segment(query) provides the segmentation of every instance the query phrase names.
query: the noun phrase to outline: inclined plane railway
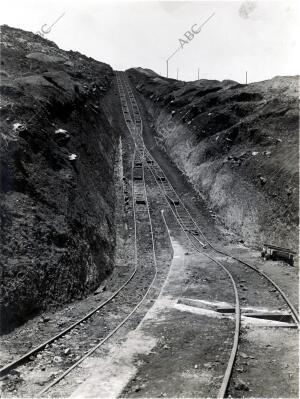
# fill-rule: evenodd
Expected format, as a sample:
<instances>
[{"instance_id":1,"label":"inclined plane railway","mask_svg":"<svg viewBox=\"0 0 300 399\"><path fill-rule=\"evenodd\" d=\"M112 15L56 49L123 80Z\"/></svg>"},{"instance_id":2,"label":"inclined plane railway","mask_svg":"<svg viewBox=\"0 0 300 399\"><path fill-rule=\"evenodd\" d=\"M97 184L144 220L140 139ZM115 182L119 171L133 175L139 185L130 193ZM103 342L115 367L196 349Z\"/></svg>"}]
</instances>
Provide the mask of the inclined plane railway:
<instances>
[{"instance_id":1,"label":"inclined plane railway","mask_svg":"<svg viewBox=\"0 0 300 399\"><path fill-rule=\"evenodd\" d=\"M219 390L218 397L224 397L228 388L231 374L237 354L239 341L241 322L241 308L239 294L239 288L236 282L236 278L230 270L230 263L226 262L227 259L243 266L246 273L252 272L257 275L256 278L263 278L266 282L274 288L274 292L278 293L289 311L294 322L294 326L297 326L299 322L299 316L297 311L282 289L268 276L255 267L213 246L207 239L195 219L191 214L170 182L165 173L145 146L142 134L142 120L139 107L125 73L117 73L118 84L122 91L123 96L122 107L125 119L130 124L134 124L137 119L137 129L130 130L137 150L142 154L143 161L156 183L160 190L161 194L165 199L165 203L171 211L191 245L195 250L214 262L225 272L228 277L231 284L235 299L234 309L235 317L235 329L231 352L221 385ZM220 262L217 255L221 255L226 258ZM130 107L133 113L133 118L130 117ZM128 91L126 97L124 90ZM130 106L128 104L129 100Z\"/></svg>"},{"instance_id":2,"label":"inclined plane railway","mask_svg":"<svg viewBox=\"0 0 300 399\"><path fill-rule=\"evenodd\" d=\"M157 276L157 265L154 235L146 187L146 182L151 179L155 183L159 190L161 198L170 211L187 240L195 251L202 254L219 266L226 275L232 287L235 300L234 307L234 338L222 382L219 389L218 397L223 398L226 394L238 349L241 323L241 309L239 288L235 281L236 277L231 270L229 260L239 264L249 272L249 270L262 278L279 293L297 326L299 322L299 317L295 308L281 288L265 274L253 266L233 256L218 249L207 240L195 217L188 209L170 182L163 170L145 146L143 138L143 122L140 110L133 91L125 73L117 72L116 77L123 116L132 140L131 183L131 201L132 227L134 234L134 255L132 271L124 283L107 299L80 319L43 343L0 369L0 376L7 374L18 367L34 363L35 356L46 349L51 351L51 346L58 340L63 340L65 336L73 331L80 335L81 327L86 323L92 323L94 318L99 317L99 311L104 308L109 310L109 306L116 300L121 292L125 294L132 290L132 283L137 286L144 276L148 275L147 287L137 293L135 304L129 313L123 315L122 319L110 331L99 337L99 342L86 352L81 354L80 358L42 389L37 395L41 396L57 384L81 363L112 337L134 314L144 301L155 281ZM222 255L221 261L218 255Z\"/></svg>"}]
</instances>

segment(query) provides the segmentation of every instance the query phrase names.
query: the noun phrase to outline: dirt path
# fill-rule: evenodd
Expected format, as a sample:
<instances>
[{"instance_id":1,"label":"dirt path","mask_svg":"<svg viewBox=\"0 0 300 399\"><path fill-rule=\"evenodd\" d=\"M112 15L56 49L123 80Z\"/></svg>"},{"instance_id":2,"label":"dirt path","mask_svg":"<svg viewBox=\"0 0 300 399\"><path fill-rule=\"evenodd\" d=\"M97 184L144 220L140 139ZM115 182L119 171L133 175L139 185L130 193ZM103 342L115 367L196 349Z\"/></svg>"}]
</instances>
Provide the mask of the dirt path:
<instances>
[{"instance_id":1,"label":"dirt path","mask_svg":"<svg viewBox=\"0 0 300 399\"><path fill-rule=\"evenodd\" d=\"M73 393L72 397L104 397L114 398L120 396L141 397L157 397L166 395L176 397L180 391L182 397L209 396L215 396L218 383L212 370L212 363L207 360L206 367L202 350L203 342L203 335L196 332L203 330L203 321L200 316L196 319L192 311L186 312L185 307L178 304L178 300L187 290L191 290L191 285L182 286L183 276L187 277L194 262L207 264L206 260L198 256L193 258L186 256L186 248L172 237L172 243L174 254L169 273L163 286L161 294L135 331L129 333L126 339L118 345L111 345L102 359L91 359L86 367L91 369L92 375ZM207 353L208 357L214 355ZM208 346L209 340L207 335Z\"/></svg>"},{"instance_id":2,"label":"dirt path","mask_svg":"<svg viewBox=\"0 0 300 399\"><path fill-rule=\"evenodd\" d=\"M195 252L164 201L160 201L159 192L155 182L148 180L147 188L158 258L158 279L144 304L125 327L91 357L84 362L50 393L51 397L170 397L215 397L220 387L231 349L234 329L234 315L224 315L211 310L211 305L231 305L235 302L232 288L220 267L210 260L203 254ZM276 328L273 322L253 322L243 319L239 355L232 377L229 394L235 397L296 397L298 390L297 370L298 366L298 336L294 329ZM151 131L149 117L141 104L146 143L170 180L187 207L197 220L207 238L218 246L263 268L279 281L283 281L285 291L290 292L293 302L297 301L297 287L296 270L270 262L266 266L261 263L258 252L241 245L236 237L226 230L211 213L202 199L198 197L190 185L164 153L156 147ZM124 158L123 171L127 185L130 176L131 152L128 143L129 135L120 114L111 110L119 109L119 102L113 91L107 110L113 116L112 123L122 131L123 146L127 154ZM124 227L119 230L118 242L124 255L118 254L117 259L119 272L125 264L129 267L132 254L132 231L130 227L130 214L126 205L123 210ZM254 307L264 306L263 297L258 298L256 290L263 292L264 286L250 273L245 273L245 281L240 289L245 288L245 303L252 303ZM108 328L120 315L120 311L132 305L130 296L113 314L100 313L100 319L107 320ZM72 316L76 317L76 305L83 311L99 298L92 297L72 306ZM30 324L14 334L9 347L29 330ZM171 250L170 241L161 213L162 208L169 229L173 250L173 259L170 267ZM53 317L55 321L53 328L57 328L57 323L67 315L65 308ZM105 297L120 280L106 282L108 292L102 292L99 297ZM231 265L233 271L239 281L245 272ZM267 291L265 304L272 304L272 292ZM48 381L41 368L41 386ZM17 394L16 386L12 385L11 395ZM146 284L148 280L146 275L141 284ZM36 332L36 336L42 338L43 334ZM37 326L37 322L33 320L32 325ZM118 202L122 208L122 198ZM96 334L94 330L89 335Z\"/></svg>"},{"instance_id":3,"label":"dirt path","mask_svg":"<svg viewBox=\"0 0 300 399\"><path fill-rule=\"evenodd\" d=\"M167 211L166 206L158 201L158 191L154 184L150 184L150 211L157 215L157 209L166 208L165 215L171 233L174 255L170 270L160 295L136 329L127 328L128 333L119 335L93 357L86 362L74 378L79 378L83 383L73 390L71 397L216 397L224 374L232 344L234 320L233 315L221 316L198 305L202 303L230 305L234 303L232 288L218 266L204 256L194 251L171 214ZM294 329L284 328L284 323L249 320L243 318L239 351L228 393L234 397L296 397L298 390L297 371L298 336ZM168 158L155 144L147 112L140 103L143 115L145 142L190 211L196 218L206 237L218 246L255 264L262 263L258 252L244 246L212 216L202 199L197 196L190 185ZM252 303L255 310L267 306L278 306L276 300L273 305L272 294L252 273L245 273L245 281L239 289L244 290L244 304ZM286 268L268 262L268 273L275 274L278 282L284 277L284 288L286 292L292 292L291 298L295 304L297 287L296 270L290 268L287 275ZM238 281L243 277L244 272L231 265ZM263 293L265 288L268 299L264 302L257 292Z\"/></svg>"}]
</instances>

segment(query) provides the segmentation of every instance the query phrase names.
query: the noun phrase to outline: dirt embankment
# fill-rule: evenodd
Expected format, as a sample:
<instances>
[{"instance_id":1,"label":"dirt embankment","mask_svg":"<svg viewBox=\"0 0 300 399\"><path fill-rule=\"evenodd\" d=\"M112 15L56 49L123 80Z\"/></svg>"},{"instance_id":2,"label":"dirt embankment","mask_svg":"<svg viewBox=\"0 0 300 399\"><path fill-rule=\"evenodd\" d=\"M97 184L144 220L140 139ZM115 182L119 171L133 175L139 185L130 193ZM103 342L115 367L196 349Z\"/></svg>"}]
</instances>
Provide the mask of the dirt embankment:
<instances>
[{"instance_id":1,"label":"dirt embankment","mask_svg":"<svg viewBox=\"0 0 300 399\"><path fill-rule=\"evenodd\" d=\"M246 85L227 80L222 81L202 80L191 82L182 82L161 77L151 71L139 69L129 69L128 75L145 103L151 116L157 136L157 145L162 146L171 158L186 175L199 193L208 203L213 211L217 213L226 227L237 233L239 237L251 245L257 246L265 242L298 250L298 130L299 126L298 111L298 77L276 77L270 80Z\"/></svg>"},{"instance_id":2,"label":"dirt embankment","mask_svg":"<svg viewBox=\"0 0 300 399\"><path fill-rule=\"evenodd\" d=\"M95 289L113 268L115 241L114 212L115 195L113 180L115 154L118 142L117 133L113 130L103 109L106 93L112 84L113 74L111 67L75 52L63 52L53 43L29 32L1 26L1 130L0 134L1 158L1 296L0 310L2 331L7 331L43 309L83 297Z\"/></svg>"}]
</instances>

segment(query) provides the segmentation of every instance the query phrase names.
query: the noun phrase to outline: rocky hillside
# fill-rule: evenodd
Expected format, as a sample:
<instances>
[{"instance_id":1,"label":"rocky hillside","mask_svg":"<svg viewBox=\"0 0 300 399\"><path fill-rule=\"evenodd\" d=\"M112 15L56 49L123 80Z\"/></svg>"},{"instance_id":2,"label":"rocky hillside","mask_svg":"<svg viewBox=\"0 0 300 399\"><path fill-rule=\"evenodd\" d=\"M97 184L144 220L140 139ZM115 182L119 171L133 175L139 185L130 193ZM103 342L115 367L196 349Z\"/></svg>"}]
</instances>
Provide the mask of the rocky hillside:
<instances>
[{"instance_id":1,"label":"rocky hillside","mask_svg":"<svg viewBox=\"0 0 300 399\"><path fill-rule=\"evenodd\" d=\"M164 78L151 71L138 68L128 70L128 75L133 82L152 118L158 145L163 147L177 165L186 175L200 194L217 214L226 227L235 232L240 238L255 246L260 246L262 242L298 249L298 131L299 126L298 113L298 77L276 77L267 81L243 85L227 80L221 81L201 80L193 82L183 82Z\"/></svg>"},{"instance_id":2,"label":"rocky hillside","mask_svg":"<svg viewBox=\"0 0 300 399\"><path fill-rule=\"evenodd\" d=\"M0 142L1 152L1 289L0 298L1 330L6 331L30 317L44 308L57 305L86 295L96 288L112 269L114 258L115 237L114 220L114 195L113 174L117 135L111 127L102 106L113 79L113 71L109 66L75 52L66 52L59 49L54 43L34 34L5 26L1 26L1 102L0 106L1 120Z\"/></svg>"}]
</instances>

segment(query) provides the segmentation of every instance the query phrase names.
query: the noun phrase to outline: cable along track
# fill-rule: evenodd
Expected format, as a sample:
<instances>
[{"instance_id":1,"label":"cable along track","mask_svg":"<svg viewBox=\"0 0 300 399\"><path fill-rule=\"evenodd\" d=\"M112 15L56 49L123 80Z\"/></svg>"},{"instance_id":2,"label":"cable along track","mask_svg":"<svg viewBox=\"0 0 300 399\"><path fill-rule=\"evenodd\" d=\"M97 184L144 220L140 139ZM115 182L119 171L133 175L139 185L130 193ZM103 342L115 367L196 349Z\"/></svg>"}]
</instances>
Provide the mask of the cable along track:
<instances>
[{"instance_id":1,"label":"cable along track","mask_svg":"<svg viewBox=\"0 0 300 399\"><path fill-rule=\"evenodd\" d=\"M268 283L272 285L281 296L289 309L296 324L299 324L299 316L297 311L287 296L279 286L268 276L255 267L213 246L206 238L202 230L199 226L194 218L184 204L162 169L145 146L142 135L142 127L134 130L133 138L135 142L135 146L142 152L144 157L143 161L154 178L161 192L162 196L166 199L166 203L189 241L196 251L200 253L219 265L229 278L234 292L235 300L235 330L233 344L225 373L218 394L218 398L225 397L237 353L239 340L241 313L240 304L237 286L232 275L226 267L219 261L205 251L208 248L217 254L220 254L230 259L240 263L254 271L264 278ZM125 73L118 72L117 75L118 83L123 89L125 109L128 113L123 111L124 117L128 115L129 110L124 89L125 88L134 114L140 122L141 118L139 108ZM142 125L141 121L138 126Z\"/></svg>"},{"instance_id":2,"label":"cable along track","mask_svg":"<svg viewBox=\"0 0 300 399\"><path fill-rule=\"evenodd\" d=\"M81 363L90 356L102 345L116 333L132 316L142 304L148 295L156 280L157 274L157 264L154 240L154 236L146 188L144 179L143 154L140 154L134 145L131 169L132 199L134 226L134 242L135 248L134 253L135 275L139 269L147 273L152 270L153 274L150 284L146 289L142 298L132 310L115 329L111 331L108 335L82 357L82 358L55 380L43 389L39 394L41 396L60 381ZM130 134L136 129L136 125L133 123L128 110L128 114L123 112L124 118ZM120 90L120 97L125 105L125 99ZM145 245L145 236L150 242ZM140 170L142 170L142 180L140 177Z\"/></svg>"},{"instance_id":3,"label":"cable along track","mask_svg":"<svg viewBox=\"0 0 300 399\"><path fill-rule=\"evenodd\" d=\"M157 177L158 182L164 187L164 194L169 205L171 202L176 211L177 215L182 225L189 234L195 238L204 249L209 247L216 252L240 263L255 271L267 280L280 294L289 308L293 316L295 323L299 324L299 315L296 309L282 289L268 276L254 266L213 246L206 238L202 230L188 210L165 174L159 165L144 145L142 136L140 139L144 148L147 166ZM124 75L124 79L126 79L126 86L128 89L130 94L129 98L135 103L135 108L139 109L125 74ZM199 236L203 237L200 240Z\"/></svg>"},{"instance_id":4,"label":"cable along track","mask_svg":"<svg viewBox=\"0 0 300 399\"><path fill-rule=\"evenodd\" d=\"M297 325L299 318L297 311L281 288L264 273L253 266L239 259L216 248L208 241L192 215L186 207L163 171L147 149L144 144L142 133L143 125L138 105L125 75L117 72L117 79L123 116L134 143L134 147L131 170L132 194L132 215L134 223L134 269L126 281L105 301L70 326L20 357L0 369L0 377L31 360L30 358L42 351L56 341L62 338L68 333L80 327L101 309L113 301L136 276L139 264L143 258L142 252L139 255L138 241L145 240L144 232L137 227L139 219L148 230L146 235L150 240L147 246L148 254L147 263L154 272L151 282L142 298L125 318L107 335L98 343L88 351L75 363L39 392L39 397L53 387L109 339L129 320L146 298L155 281L157 274L157 266L154 242L154 237L145 182L145 168L154 178L166 203L177 221L180 227L195 250L210 259L221 267L231 281L235 297L235 333L231 353L218 396L220 399L225 396L237 352L240 326L240 319L241 313L237 288L234 280L231 274L223 264L207 253L205 249L209 248L216 253L223 255L244 265L264 277L280 294L289 308Z\"/></svg>"}]
</instances>

